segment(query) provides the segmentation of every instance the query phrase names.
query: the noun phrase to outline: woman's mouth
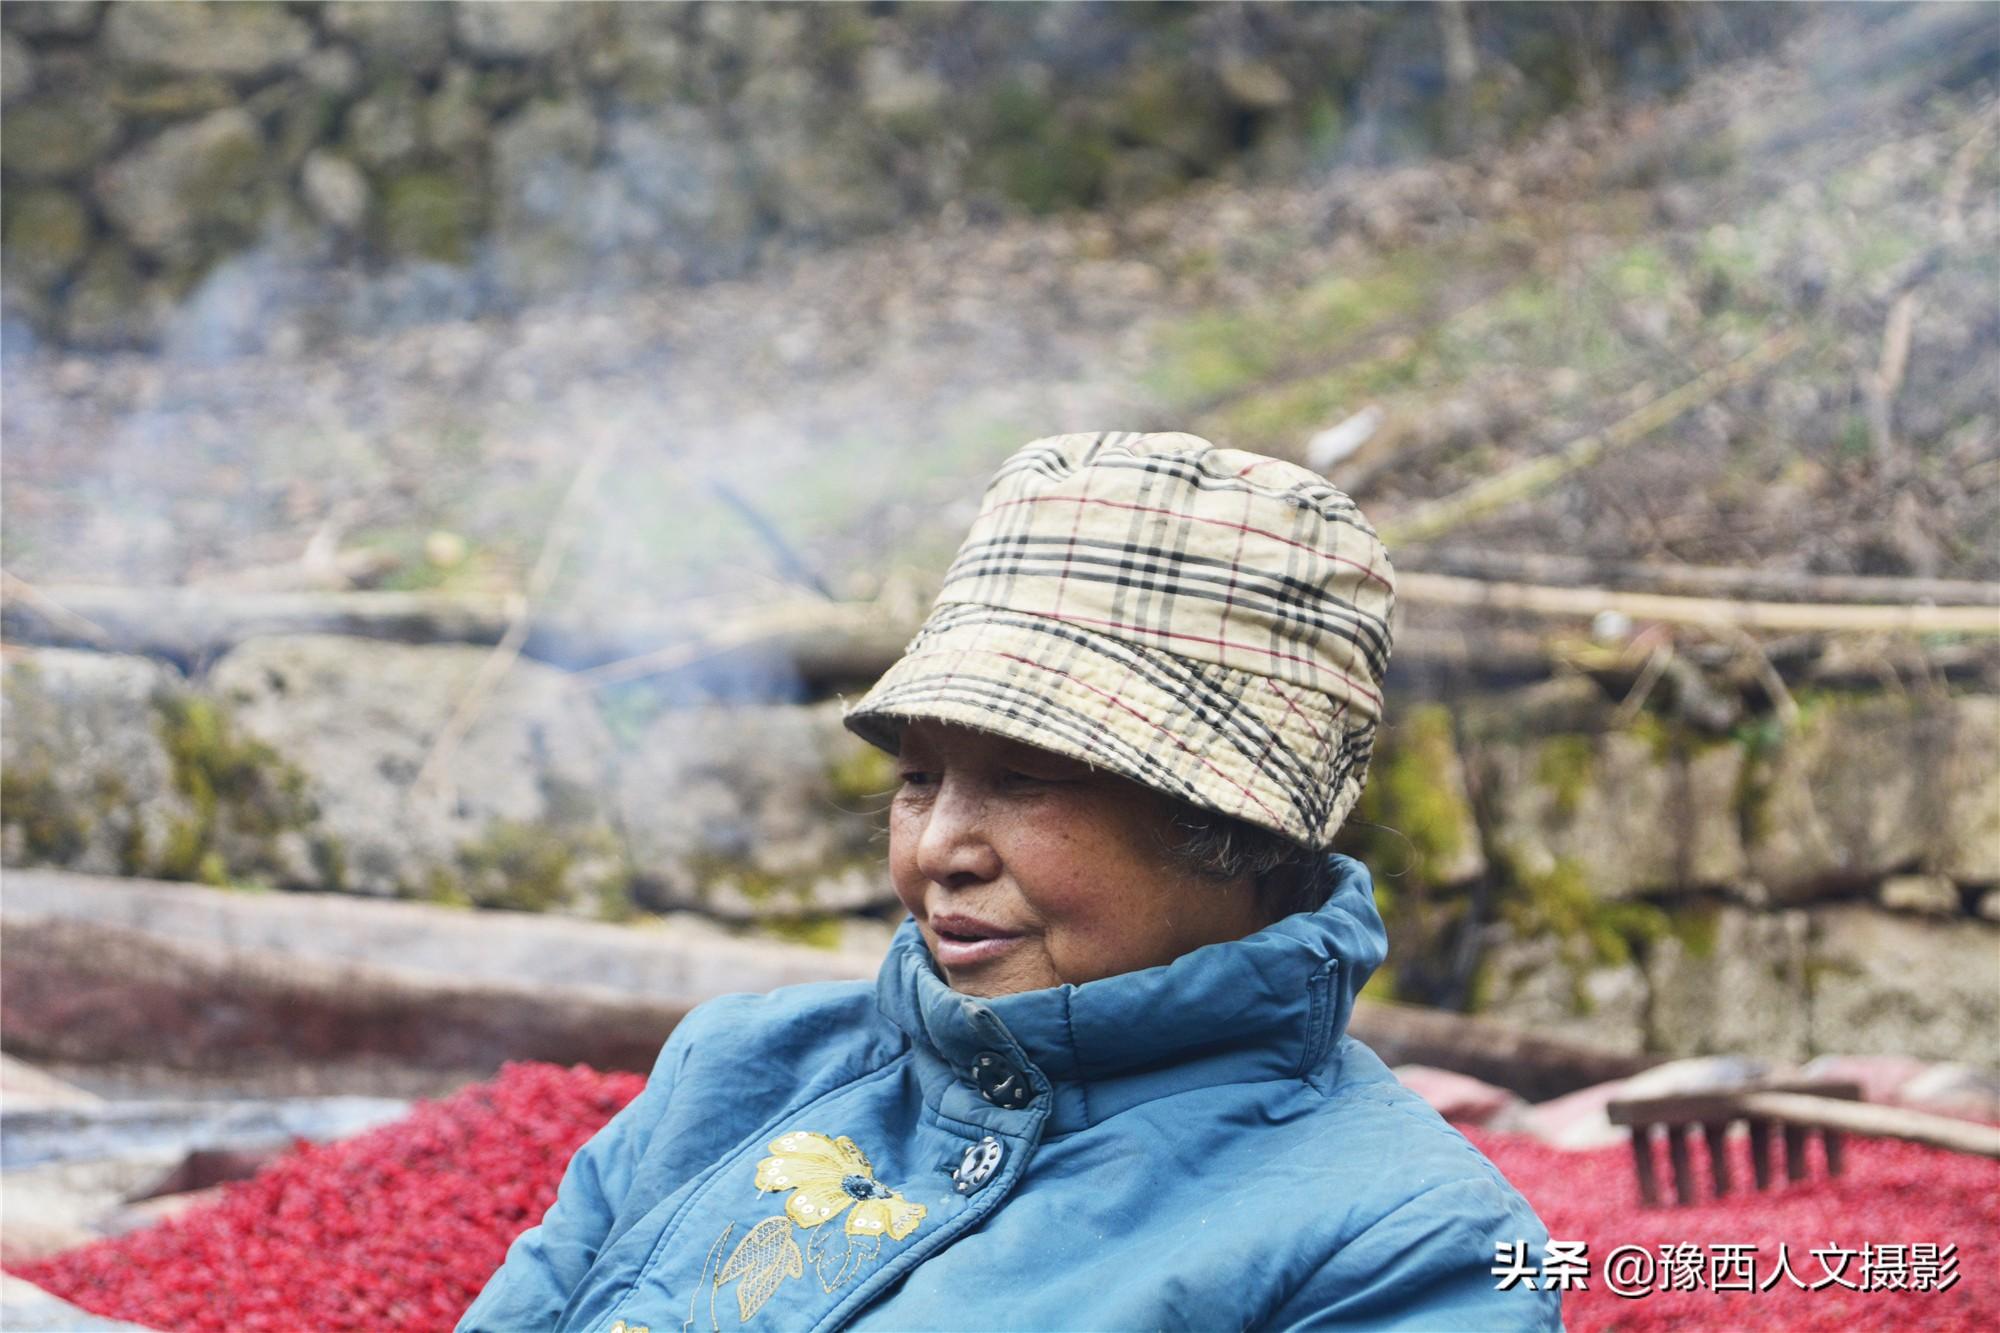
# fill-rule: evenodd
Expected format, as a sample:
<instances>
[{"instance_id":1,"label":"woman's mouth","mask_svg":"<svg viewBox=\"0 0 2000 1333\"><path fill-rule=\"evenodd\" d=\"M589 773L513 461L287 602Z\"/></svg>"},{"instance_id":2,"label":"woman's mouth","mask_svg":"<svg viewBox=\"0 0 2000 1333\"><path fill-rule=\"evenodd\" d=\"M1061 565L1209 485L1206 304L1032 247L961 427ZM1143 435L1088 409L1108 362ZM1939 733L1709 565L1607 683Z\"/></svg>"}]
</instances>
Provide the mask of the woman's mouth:
<instances>
[{"instance_id":1,"label":"woman's mouth","mask_svg":"<svg viewBox=\"0 0 2000 1333\"><path fill-rule=\"evenodd\" d=\"M978 919L960 915L932 916L929 922L936 940L934 951L938 964L947 969L963 969L1001 956L1020 943L1022 936Z\"/></svg>"}]
</instances>

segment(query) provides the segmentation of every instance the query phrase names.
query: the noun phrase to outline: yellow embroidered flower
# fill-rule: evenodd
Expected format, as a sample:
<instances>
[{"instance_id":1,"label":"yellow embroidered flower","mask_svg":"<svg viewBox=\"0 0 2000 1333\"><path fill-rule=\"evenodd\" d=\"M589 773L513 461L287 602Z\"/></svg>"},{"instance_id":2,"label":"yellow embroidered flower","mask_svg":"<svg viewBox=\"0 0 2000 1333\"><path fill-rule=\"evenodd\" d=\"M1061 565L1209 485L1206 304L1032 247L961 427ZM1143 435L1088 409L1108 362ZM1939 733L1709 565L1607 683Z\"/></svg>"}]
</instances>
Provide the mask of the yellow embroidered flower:
<instances>
[{"instance_id":1,"label":"yellow embroidered flower","mask_svg":"<svg viewBox=\"0 0 2000 1333\"><path fill-rule=\"evenodd\" d=\"M785 1134L768 1145L772 1155L759 1162L755 1182L757 1188L768 1192L793 1191L785 1206L787 1216L801 1228L819 1227L848 1209L845 1232L852 1236L886 1235L899 1242L915 1230L928 1211L923 1205L912 1203L875 1180L872 1163L851 1139L844 1136L834 1139L816 1133L797 1131Z\"/></svg>"}]
</instances>

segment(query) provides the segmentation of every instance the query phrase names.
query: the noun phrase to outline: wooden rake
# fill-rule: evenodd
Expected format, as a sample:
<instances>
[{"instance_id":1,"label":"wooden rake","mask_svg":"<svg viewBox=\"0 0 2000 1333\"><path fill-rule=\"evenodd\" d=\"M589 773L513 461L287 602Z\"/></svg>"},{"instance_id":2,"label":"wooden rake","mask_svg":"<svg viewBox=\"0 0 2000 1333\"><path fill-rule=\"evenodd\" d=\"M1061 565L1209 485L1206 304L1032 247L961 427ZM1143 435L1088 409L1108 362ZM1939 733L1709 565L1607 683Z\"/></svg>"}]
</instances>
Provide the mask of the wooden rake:
<instances>
[{"instance_id":1,"label":"wooden rake","mask_svg":"<svg viewBox=\"0 0 2000 1333\"><path fill-rule=\"evenodd\" d=\"M1863 1103L1858 1083L1822 1081L1762 1084L1722 1091L1609 1102L1607 1112L1612 1123L1629 1127L1640 1196L1644 1206L1658 1206L1660 1194L1653 1142L1657 1127L1666 1140L1678 1205L1694 1203L1697 1189L1689 1146L1697 1131L1705 1139L1714 1198L1726 1196L1732 1187L1725 1143L1730 1124L1746 1121L1755 1186L1760 1192L1772 1186L1774 1136L1782 1141L1786 1180L1796 1183L1809 1178L1808 1148L1811 1135L1819 1135L1829 1177L1843 1173L1845 1134L1893 1138L2000 1160L2000 1127L1895 1107Z\"/></svg>"}]
</instances>

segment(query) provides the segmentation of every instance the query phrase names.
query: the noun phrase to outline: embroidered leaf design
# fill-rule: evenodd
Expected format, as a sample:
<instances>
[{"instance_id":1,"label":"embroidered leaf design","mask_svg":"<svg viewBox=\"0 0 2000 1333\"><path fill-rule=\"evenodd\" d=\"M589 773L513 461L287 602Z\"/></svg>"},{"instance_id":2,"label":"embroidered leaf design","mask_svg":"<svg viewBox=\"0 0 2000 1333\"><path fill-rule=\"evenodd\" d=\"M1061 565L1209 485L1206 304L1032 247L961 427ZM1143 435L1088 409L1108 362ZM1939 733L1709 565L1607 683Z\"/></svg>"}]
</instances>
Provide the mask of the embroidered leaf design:
<instances>
[{"instance_id":1,"label":"embroidered leaf design","mask_svg":"<svg viewBox=\"0 0 2000 1333\"><path fill-rule=\"evenodd\" d=\"M791 1222L783 1216L766 1219L751 1229L730 1255L715 1279L716 1287L740 1278L737 1295L741 1321L746 1322L767 1302L787 1276L795 1278L804 1275L803 1257L793 1236Z\"/></svg>"}]
</instances>

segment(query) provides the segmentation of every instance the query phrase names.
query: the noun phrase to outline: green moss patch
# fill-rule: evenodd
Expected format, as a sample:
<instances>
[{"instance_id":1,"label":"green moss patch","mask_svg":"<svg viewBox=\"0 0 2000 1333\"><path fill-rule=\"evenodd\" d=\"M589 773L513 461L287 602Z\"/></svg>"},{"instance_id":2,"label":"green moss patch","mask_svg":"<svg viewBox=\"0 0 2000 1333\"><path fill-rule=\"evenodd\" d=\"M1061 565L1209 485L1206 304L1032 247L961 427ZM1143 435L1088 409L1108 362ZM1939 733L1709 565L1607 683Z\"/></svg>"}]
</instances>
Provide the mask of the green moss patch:
<instances>
[{"instance_id":1,"label":"green moss patch","mask_svg":"<svg viewBox=\"0 0 2000 1333\"><path fill-rule=\"evenodd\" d=\"M277 875L281 869L274 842L282 833L305 829L318 814L308 794L305 775L264 742L241 735L217 703L198 696L162 695L155 700L160 735L169 755L173 787L186 799L192 813L174 824L155 870L162 876L218 884L241 878Z\"/></svg>"}]
</instances>

